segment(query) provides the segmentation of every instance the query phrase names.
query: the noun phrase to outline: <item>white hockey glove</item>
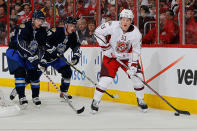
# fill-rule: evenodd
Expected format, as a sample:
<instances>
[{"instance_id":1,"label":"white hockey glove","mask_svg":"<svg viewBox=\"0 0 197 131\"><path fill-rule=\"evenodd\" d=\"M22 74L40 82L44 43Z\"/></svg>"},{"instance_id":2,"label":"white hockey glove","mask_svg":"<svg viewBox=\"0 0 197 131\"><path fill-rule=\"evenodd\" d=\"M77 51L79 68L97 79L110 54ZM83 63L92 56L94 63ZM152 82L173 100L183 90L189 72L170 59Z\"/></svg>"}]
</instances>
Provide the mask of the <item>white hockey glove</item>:
<instances>
[{"instance_id":1,"label":"white hockey glove","mask_svg":"<svg viewBox=\"0 0 197 131\"><path fill-rule=\"evenodd\" d=\"M40 63L38 65L38 69L43 72L45 72L47 67L47 64L45 63L47 63L45 59L42 59Z\"/></svg>"},{"instance_id":2,"label":"white hockey glove","mask_svg":"<svg viewBox=\"0 0 197 131\"><path fill-rule=\"evenodd\" d=\"M76 65L79 61L79 59L80 57L76 55L74 55L71 60L71 64L74 65Z\"/></svg>"},{"instance_id":3,"label":"white hockey glove","mask_svg":"<svg viewBox=\"0 0 197 131\"><path fill-rule=\"evenodd\" d=\"M29 61L33 64L39 63L38 62L39 60L38 55L33 55L35 56L28 57L28 61Z\"/></svg>"},{"instance_id":4,"label":"white hockey glove","mask_svg":"<svg viewBox=\"0 0 197 131\"><path fill-rule=\"evenodd\" d=\"M135 73L136 75L137 69L137 64L136 63L132 63L129 67L128 71L127 69L127 74L128 74L130 78L134 77Z\"/></svg>"}]
</instances>

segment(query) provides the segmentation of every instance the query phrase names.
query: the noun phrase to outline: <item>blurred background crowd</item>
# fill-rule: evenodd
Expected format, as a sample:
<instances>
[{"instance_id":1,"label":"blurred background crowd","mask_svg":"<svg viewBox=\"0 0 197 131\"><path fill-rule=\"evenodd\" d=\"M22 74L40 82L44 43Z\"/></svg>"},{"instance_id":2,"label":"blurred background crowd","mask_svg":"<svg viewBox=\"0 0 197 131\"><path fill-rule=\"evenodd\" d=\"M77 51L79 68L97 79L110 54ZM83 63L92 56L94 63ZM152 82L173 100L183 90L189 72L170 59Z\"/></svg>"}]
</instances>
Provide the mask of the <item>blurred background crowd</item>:
<instances>
[{"instance_id":1,"label":"blurred background crowd","mask_svg":"<svg viewBox=\"0 0 197 131\"><path fill-rule=\"evenodd\" d=\"M184 6L183 15L184 21L183 26L181 25L180 18L182 18L180 15L180 0L137 0L137 4L134 0L100 0L100 7L97 0L0 0L0 45L7 45L8 42L13 33L15 26L23 23L30 20L32 15L32 10L40 10L45 14L46 18L45 26L52 28L53 27L64 26L63 21L67 16L74 16L79 19L77 25L77 32L81 41L82 45L96 45L96 40L93 35L95 28L99 25L105 22L112 20L119 20L118 15L121 10L125 8L133 10L137 9L137 25L141 32L143 36L142 40L143 44L158 44L157 37L157 29L159 29L159 44L180 44L180 27L184 30L185 44L197 44L197 0L182 0ZM158 28L156 28L156 19L160 19L159 20ZM7 25L9 22L9 30ZM157 11L158 7L159 8L158 13ZM157 6L157 1L159 6Z\"/></svg>"}]
</instances>

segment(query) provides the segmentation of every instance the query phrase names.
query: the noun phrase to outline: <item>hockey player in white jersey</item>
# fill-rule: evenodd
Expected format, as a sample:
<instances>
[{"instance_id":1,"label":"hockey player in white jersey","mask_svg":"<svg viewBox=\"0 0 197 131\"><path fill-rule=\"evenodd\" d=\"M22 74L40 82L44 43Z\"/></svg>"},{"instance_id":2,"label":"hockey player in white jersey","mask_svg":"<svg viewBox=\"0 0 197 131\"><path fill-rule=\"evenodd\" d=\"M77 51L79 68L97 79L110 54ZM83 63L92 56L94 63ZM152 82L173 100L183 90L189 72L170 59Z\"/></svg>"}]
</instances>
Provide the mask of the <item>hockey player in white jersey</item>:
<instances>
[{"instance_id":1,"label":"hockey player in white jersey","mask_svg":"<svg viewBox=\"0 0 197 131\"><path fill-rule=\"evenodd\" d=\"M123 69L128 75L128 76L132 81L134 84L134 91L135 89L138 105L144 112L146 112L148 108L147 104L144 101L144 86L142 82L137 78L133 75L136 75L142 78L142 73L141 68L139 62L139 57L141 53L141 40L142 36L137 27L131 24L133 21L134 16L131 10L127 9L124 9L120 14L120 20L118 21L110 21L108 22L103 24L96 29L94 34L100 47L101 47L104 55L102 64L101 71L100 79L98 85L100 86L95 89L94 97L91 105L92 113L96 113L98 111L101 98L104 92L107 88L113 81L113 77L114 78L119 67ZM118 59L120 60L129 67L129 70L128 70L120 64L117 60Z\"/></svg>"}]
</instances>

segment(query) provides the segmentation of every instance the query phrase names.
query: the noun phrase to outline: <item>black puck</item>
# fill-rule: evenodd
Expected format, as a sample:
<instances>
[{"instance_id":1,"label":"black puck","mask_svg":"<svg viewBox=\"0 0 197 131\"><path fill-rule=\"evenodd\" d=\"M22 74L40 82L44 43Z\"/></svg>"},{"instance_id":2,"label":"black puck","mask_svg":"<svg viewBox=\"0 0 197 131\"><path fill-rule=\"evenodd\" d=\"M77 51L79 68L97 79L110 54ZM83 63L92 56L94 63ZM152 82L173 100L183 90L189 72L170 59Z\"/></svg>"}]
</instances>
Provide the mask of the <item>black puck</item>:
<instances>
[{"instance_id":1,"label":"black puck","mask_svg":"<svg viewBox=\"0 0 197 131\"><path fill-rule=\"evenodd\" d=\"M175 116L179 116L180 114L176 112L174 114Z\"/></svg>"}]
</instances>

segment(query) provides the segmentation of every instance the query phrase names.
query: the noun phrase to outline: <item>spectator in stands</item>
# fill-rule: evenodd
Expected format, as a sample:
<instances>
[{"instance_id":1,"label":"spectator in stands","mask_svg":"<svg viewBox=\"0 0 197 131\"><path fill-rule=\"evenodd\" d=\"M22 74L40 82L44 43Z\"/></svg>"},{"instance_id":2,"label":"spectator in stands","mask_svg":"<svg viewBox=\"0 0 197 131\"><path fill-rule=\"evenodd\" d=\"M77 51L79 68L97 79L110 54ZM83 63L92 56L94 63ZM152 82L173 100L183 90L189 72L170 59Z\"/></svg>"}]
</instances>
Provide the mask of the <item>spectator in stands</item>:
<instances>
[{"instance_id":1,"label":"spectator in stands","mask_svg":"<svg viewBox=\"0 0 197 131\"><path fill-rule=\"evenodd\" d=\"M17 26L18 25L22 23L24 23L30 20L32 16L32 14L31 7L29 3L25 3L24 2L23 7L24 14L19 17L17 22Z\"/></svg>"},{"instance_id":2,"label":"spectator in stands","mask_svg":"<svg viewBox=\"0 0 197 131\"><path fill-rule=\"evenodd\" d=\"M128 4L126 0L118 0L118 4L117 2L118 6L117 4L118 12L120 12L124 9L128 9Z\"/></svg>"},{"instance_id":3,"label":"spectator in stands","mask_svg":"<svg viewBox=\"0 0 197 131\"><path fill-rule=\"evenodd\" d=\"M154 0L149 0L149 4L148 8L149 6L150 15L154 17L156 20L156 1Z\"/></svg>"},{"instance_id":4,"label":"spectator in stands","mask_svg":"<svg viewBox=\"0 0 197 131\"><path fill-rule=\"evenodd\" d=\"M7 6L5 0L0 0L0 6L4 7L5 10Z\"/></svg>"},{"instance_id":5,"label":"spectator in stands","mask_svg":"<svg viewBox=\"0 0 197 131\"><path fill-rule=\"evenodd\" d=\"M87 23L85 19L82 18L78 20L77 25L78 28L77 31L79 38L81 44L83 45L87 45L88 43L87 42L87 38L89 34L88 28L87 27Z\"/></svg>"},{"instance_id":6,"label":"spectator in stands","mask_svg":"<svg viewBox=\"0 0 197 131\"><path fill-rule=\"evenodd\" d=\"M84 6L83 0L79 0L77 4L77 8L76 17L82 18L80 17L84 16L88 16L88 10L85 9Z\"/></svg>"},{"instance_id":7,"label":"spectator in stands","mask_svg":"<svg viewBox=\"0 0 197 131\"><path fill-rule=\"evenodd\" d=\"M6 23L7 25L5 10L2 4L0 7L0 44L5 44L6 30Z\"/></svg>"},{"instance_id":8,"label":"spectator in stands","mask_svg":"<svg viewBox=\"0 0 197 131\"><path fill-rule=\"evenodd\" d=\"M101 22L102 25L104 23L112 20L110 15L103 15Z\"/></svg>"},{"instance_id":9,"label":"spectator in stands","mask_svg":"<svg viewBox=\"0 0 197 131\"><path fill-rule=\"evenodd\" d=\"M101 13L102 15L106 15L108 11L107 5L108 6L109 5L107 0L102 0L101 3Z\"/></svg>"},{"instance_id":10,"label":"spectator in stands","mask_svg":"<svg viewBox=\"0 0 197 131\"><path fill-rule=\"evenodd\" d=\"M51 7L53 10L53 8L52 4L50 0L48 0L44 2L44 6L45 5L41 10L45 16L49 15L49 11ZM56 9L55 13L56 11L56 15L58 15L59 16L57 8L54 9Z\"/></svg>"},{"instance_id":11,"label":"spectator in stands","mask_svg":"<svg viewBox=\"0 0 197 131\"><path fill-rule=\"evenodd\" d=\"M139 26L140 32L144 35L144 27L147 22L151 21L155 21L154 17L150 15L149 7L145 5L141 5L140 10L139 22ZM152 27L150 24L147 26L146 25L146 30L147 32L145 32L145 35L149 30L150 29L150 25Z\"/></svg>"},{"instance_id":12,"label":"spectator in stands","mask_svg":"<svg viewBox=\"0 0 197 131\"><path fill-rule=\"evenodd\" d=\"M53 9L51 8L50 7L48 12L50 13L46 14L45 20L46 18L46 23L47 21L50 25L50 27L54 27L54 23L55 25L59 25L59 21L60 19L59 15L55 15L55 24L54 22Z\"/></svg>"},{"instance_id":13,"label":"spectator in stands","mask_svg":"<svg viewBox=\"0 0 197 131\"><path fill-rule=\"evenodd\" d=\"M174 21L166 17L166 12L164 11L162 12L160 12L160 44L176 44L178 43L177 38L178 40L178 28ZM142 42L145 44L151 44L156 43L156 27L154 28L147 33L149 34L147 34L143 37Z\"/></svg>"},{"instance_id":14,"label":"spectator in stands","mask_svg":"<svg viewBox=\"0 0 197 131\"><path fill-rule=\"evenodd\" d=\"M96 11L96 4L97 4L96 0L90 0L90 3L88 7L87 8L89 16L90 15L94 15L94 14Z\"/></svg>"},{"instance_id":15,"label":"spectator in stands","mask_svg":"<svg viewBox=\"0 0 197 131\"><path fill-rule=\"evenodd\" d=\"M15 0L15 4L17 4L21 6L22 6L24 1L22 0Z\"/></svg>"},{"instance_id":16,"label":"spectator in stands","mask_svg":"<svg viewBox=\"0 0 197 131\"><path fill-rule=\"evenodd\" d=\"M108 0L108 3L112 5L115 5L115 0Z\"/></svg>"},{"instance_id":17,"label":"spectator in stands","mask_svg":"<svg viewBox=\"0 0 197 131\"><path fill-rule=\"evenodd\" d=\"M21 15L22 13L21 14L22 8L23 7L17 4L15 4L14 8L16 12L17 15Z\"/></svg>"},{"instance_id":18,"label":"spectator in stands","mask_svg":"<svg viewBox=\"0 0 197 131\"><path fill-rule=\"evenodd\" d=\"M88 8L89 4L90 6L90 1L92 0L84 0L84 8Z\"/></svg>"},{"instance_id":19,"label":"spectator in stands","mask_svg":"<svg viewBox=\"0 0 197 131\"><path fill-rule=\"evenodd\" d=\"M109 14L112 20L115 20L116 19L116 15L117 13L116 12L115 5L111 5L111 7L109 9Z\"/></svg>"},{"instance_id":20,"label":"spectator in stands","mask_svg":"<svg viewBox=\"0 0 197 131\"><path fill-rule=\"evenodd\" d=\"M186 25L194 15L194 9L192 8L186 8L185 13L185 17Z\"/></svg>"},{"instance_id":21,"label":"spectator in stands","mask_svg":"<svg viewBox=\"0 0 197 131\"><path fill-rule=\"evenodd\" d=\"M73 6L73 0L66 0L67 4L68 5Z\"/></svg>"},{"instance_id":22,"label":"spectator in stands","mask_svg":"<svg viewBox=\"0 0 197 131\"><path fill-rule=\"evenodd\" d=\"M177 17L179 10L179 0L173 0L171 3L171 11L172 9L174 13Z\"/></svg>"},{"instance_id":23,"label":"spectator in stands","mask_svg":"<svg viewBox=\"0 0 197 131\"><path fill-rule=\"evenodd\" d=\"M5 8L2 6L0 6L0 23L5 24L6 24L6 17Z\"/></svg>"},{"instance_id":24,"label":"spectator in stands","mask_svg":"<svg viewBox=\"0 0 197 131\"><path fill-rule=\"evenodd\" d=\"M64 15L64 8L66 5L66 1L64 0L57 0L57 3L56 1L55 6L58 10L59 15L62 16Z\"/></svg>"},{"instance_id":25,"label":"spectator in stands","mask_svg":"<svg viewBox=\"0 0 197 131\"><path fill-rule=\"evenodd\" d=\"M134 10L134 6L135 8L134 3L135 5L134 1L135 0L127 0L128 2L128 8L132 10Z\"/></svg>"},{"instance_id":26,"label":"spectator in stands","mask_svg":"<svg viewBox=\"0 0 197 131\"><path fill-rule=\"evenodd\" d=\"M149 6L148 0L141 0L141 7L142 5Z\"/></svg>"},{"instance_id":27,"label":"spectator in stands","mask_svg":"<svg viewBox=\"0 0 197 131\"><path fill-rule=\"evenodd\" d=\"M188 22L186 26L186 44L197 44L197 10L194 14L194 15Z\"/></svg>"},{"instance_id":28,"label":"spectator in stands","mask_svg":"<svg viewBox=\"0 0 197 131\"><path fill-rule=\"evenodd\" d=\"M88 27L89 33L87 39L88 44L91 45L96 45L96 39L93 34L96 28L96 22L93 20L89 20L88 23Z\"/></svg>"},{"instance_id":29,"label":"spectator in stands","mask_svg":"<svg viewBox=\"0 0 197 131\"><path fill-rule=\"evenodd\" d=\"M185 2L186 8L190 8L194 5L196 1L194 0L185 0Z\"/></svg>"},{"instance_id":30,"label":"spectator in stands","mask_svg":"<svg viewBox=\"0 0 197 131\"><path fill-rule=\"evenodd\" d=\"M44 6L44 0L34 0L34 6L35 10L41 10Z\"/></svg>"},{"instance_id":31,"label":"spectator in stands","mask_svg":"<svg viewBox=\"0 0 197 131\"><path fill-rule=\"evenodd\" d=\"M11 9L11 13L10 18L13 19L17 20L18 18L17 14L16 16L16 11L13 9Z\"/></svg>"},{"instance_id":32,"label":"spectator in stands","mask_svg":"<svg viewBox=\"0 0 197 131\"><path fill-rule=\"evenodd\" d=\"M72 16L73 14L73 5L69 4L68 5L66 11L67 12L66 15L68 16Z\"/></svg>"}]
</instances>

